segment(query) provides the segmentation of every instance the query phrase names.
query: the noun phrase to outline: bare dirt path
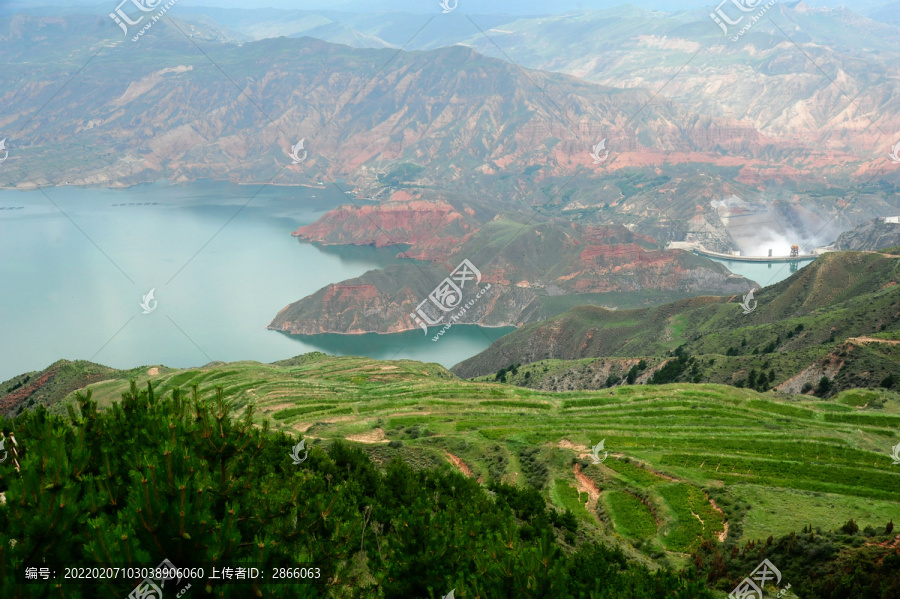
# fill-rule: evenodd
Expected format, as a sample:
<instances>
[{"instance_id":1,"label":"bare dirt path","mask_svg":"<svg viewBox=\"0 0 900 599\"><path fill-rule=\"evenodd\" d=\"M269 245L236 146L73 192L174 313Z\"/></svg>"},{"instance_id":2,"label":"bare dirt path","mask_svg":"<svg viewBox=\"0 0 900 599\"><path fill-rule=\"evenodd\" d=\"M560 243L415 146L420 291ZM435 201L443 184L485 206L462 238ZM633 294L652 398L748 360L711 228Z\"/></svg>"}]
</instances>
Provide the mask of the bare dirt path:
<instances>
[{"instance_id":1,"label":"bare dirt path","mask_svg":"<svg viewBox=\"0 0 900 599\"><path fill-rule=\"evenodd\" d=\"M896 345L900 344L900 340L891 340L881 339L869 337L856 337L854 338L848 338L847 341L858 344L875 343L887 344L892 345Z\"/></svg>"},{"instance_id":2,"label":"bare dirt path","mask_svg":"<svg viewBox=\"0 0 900 599\"><path fill-rule=\"evenodd\" d=\"M469 467L462 459L455 455L445 450L446 455L448 460L463 474L468 478L473 478L473 473Z\"/></svg>"},{"instance_id":3,"label":"bare dirt path","mask_svg":"<svg viewBox=\"0 0 900 599\"><path fill-rule=\"evenodd\" d=\"M593 480L581 472L580 464L576 463L573 468L574 475L577 483L579 493L584 492L588 493L589 498L588 505L591 508L595 507L596 503L600 496L601 491L596 485Z\"/></svg>"},{"instance_id":4,"label":"bare dirt path","mask_svg":"<svg viewBox=\"0 0 900 599\"><path fill-rule=\"evenodd\" d=\"M371 432L345 436L346 440L372 444L376 443L386 443L389 441L385 439L385 434L384 430L380 428L376 428Z\"/></svg>"},{"instance_id":5,"label":"bare dirt path","mask_svg":"<svg viewBox=\"0 0 900 599\"><path fill-rule=\"evenodd\" d=\"M879 543L865 543L866 546L877 546L889 549L895 549L899 551L898 546L900 543L900 535L897 535L892 542L890 540ZM884 553L886 554L881 555L877 562L881 566L885 557L890 554L890 552Z\"/></svg>"},{"instance_id":6,"label":"bare dirt path","mask_svg":"<svg viewBox=\"0 0 900 599\"><path fill-rule=\"evenodd\" d=\"M691 510L691 514L697 518L701 523L701 525L704 529L705 531L705 523L702 518Z\"/></svg>"},{"instance_id":7,"label":"bare dirt path","mask_svg":"<svg viewBox=\"0 0 900 599\"><path fill-rule=\"evenodd\" d=\"M563 439L556 444L560 448L573 450L580 453L585 453L589 455L588 447L583 445L577 445L573 443L567 439Z\"/></svg>"},{"instance_id":8,"label":"bare dirt path","mask_svg":"<svg viewBox=\"0 0 900 599\"><path fill-rule=\"evenodd\" d=\"M601 492L590 478L580 472L580 464L575 464L574 472L579 492L587 492L589 496L589 507L594 508ZM723 524L723 531L718 536L719 542L724 542L727 537L730 526L723 511L716 504L714 500L704 493L711 506L722 516ZM686 482L650 468L648 464L636 463L637 467L671 482ZM589 448L585 446L579 446L565 439L557 443L560 448L583 452ZM629 492L647 506L656 521L657 527L661 524L649 502ZM698 519L705 528L705 523L700 516L692 511L691 513ZM584 452L580 457L591 454Z\"/></svg>"},{"instance_id":9,"label":"bare dirt path","mask_svg":"<svg viewBox=\"0 0 900 599\"><path fill-rule=\"evenodd\" d=\"M330 424L349 421L356 419L358 416L336 416L316 421L312 421L293 424L292 429L304 434L309 428L310 428L319 422ZM284 404L288 406L293 406L297 404Z\"/></svg>"},{"instance_id":10,"label":"bare dirt path","mask_svg":"<svg viewBox=\"0 0 900 599\"><path fill-rule=\"evenodd\" d=\"M726 540L729 529L729 523L726 518L723 511L720 509L712 498L708 498L711 505L714 509L722 515L723 522L724 528L723 532L719 534L718 541L723 542Z\"/></svg>"},{"instance_id":11,"label":"bare dirt path","mask_svg":"<svg viewBox=\"0 0 900 599\"><path fill-rule=\"evenodd\" d=\"M597 524L602 526L599 515L596 508L600 495L602 491L597 487L593 480L581 472L580 464L576 463L573 467L573 471L576 481L578 493L586 492L589 498L585 506Z\"/></svg>"},{"instance_id":12,"label":"bare dirt path","mask_svg":"<svg viewBox=\"0 0 900 599\"><path fill-rule=\"evenodd\" d=\"M888 540L880 543L865 543L866 546L878 546L888 548L893 548L897 547L900 542L900 535L897 535L893 541Z\"/></svg>"}]
</instances>

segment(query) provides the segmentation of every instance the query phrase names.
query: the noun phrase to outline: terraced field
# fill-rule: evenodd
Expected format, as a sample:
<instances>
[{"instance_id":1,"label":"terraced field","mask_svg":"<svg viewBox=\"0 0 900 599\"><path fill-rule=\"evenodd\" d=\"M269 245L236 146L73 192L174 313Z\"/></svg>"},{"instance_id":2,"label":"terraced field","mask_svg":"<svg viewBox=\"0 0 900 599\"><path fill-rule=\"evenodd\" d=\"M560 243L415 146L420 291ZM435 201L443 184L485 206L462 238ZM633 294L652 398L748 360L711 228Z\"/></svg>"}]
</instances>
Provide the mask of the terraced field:
<instances>
[{"instance_id":1,"label":"terraced field","mask_svg":"<svg viewBox=\"0 0 900 599\"><path fill-rule=\"evenodd\" d=\"M852 517L860 526L882 527L900 514L900 466L891 464L890 448L900 441L900 397L888 392L850 392L825 400L768 394L718 385L623 386L601 391L556 393L458 379L438 365L407 361L389 362L309 354L277 364L245 362L188 370L128 371L89 387L102 406L118 398L132 377L144 386L150 380L158 394L196 384L205 389L220 386L239 412L254 403L256 419L270 419L272 427L304 436L313 447L337 438L354 440L381 463L397 455L418 466L446 464L486 483L493 480L538 487L559 509L569 509L596 534L620 542L631 554L681 565L704 539L754 538L791 533L808 524L836 528ZM600 465L591 461L589 448L604 439L609 455Z\"/></svg>"}]
</instances>

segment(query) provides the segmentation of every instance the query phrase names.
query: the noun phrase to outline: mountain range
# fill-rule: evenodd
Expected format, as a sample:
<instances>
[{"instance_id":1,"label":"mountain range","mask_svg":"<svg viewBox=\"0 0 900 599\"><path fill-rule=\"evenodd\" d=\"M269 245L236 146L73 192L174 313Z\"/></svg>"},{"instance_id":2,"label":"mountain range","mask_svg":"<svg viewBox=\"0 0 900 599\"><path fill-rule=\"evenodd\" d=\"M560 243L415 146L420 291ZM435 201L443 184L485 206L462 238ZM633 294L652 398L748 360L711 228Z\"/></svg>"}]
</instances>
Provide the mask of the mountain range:
<instances>
[{"instance_id":1,"label":"mountain range","mask_svg":"<svg viewBox=\"0 0 900 599\"><path fill-rule=\"evenodd\" d=\"M899 211L900 171L885 156L900 125L895 109L899 28L840 9L814 8L801 3L779 5L736 44L727 44L707 15L691 12L659 14L631 7L579 11L552 17L491 17L479 27L477 17L429 22L416 42L399 51L393 38L354 47L306 37L234 41L222 30L205 31L176 16L133 44L111 21L85 15L3 17L1 56L8 65L0 75L9 157L0 173L0 185L24 188L62 184L130 185L165 178L176 183L207 178L262 184L355 186L361 197L294 232L300 240L325 244L396 245L410 262L329 286L284 308L268 325L293 334L387 332L416 329L414 310L463 258L477 264L498 295L470 310L460 322L489 326L518 325L552 317L580 303L635 309L695 295L744 294L751 285L710 261L664 246L690 236L721 252L734 249L735 239L713 204L730 196L772 218L808 251L850 226ZM379 17L366 25L397 33L400 14ZM338 29L378 36L352 15ZM298 141L305 142L302 161L290 156Z\"/></svg>"},{"instance_id":2,"label":"mountain range","mask_svg":"<svg viewBox=\"0 0 900 599\"><path fill-rule=\"evenodd\" d=\"M898 170L886 159L900 127L891 99L896 97L898 28L836 10L812 9L800 3L776 6L781 28L804 33L790 42L768 22L755 27L741 44L725 44L707 14L661 14L625 7L547 18L522 18L460 27L431 23L420 32L418 51L392 49L396 41L360 49L310 38L269 38L243 43L177 19L156 27L135 45L110 20L78 15L6 17L1 56L8 65L0 79L7 115L3 127L10 153L0 184L23 187L62 184L128 185L166 178L174 182L210 178L246 183L311 184L324 178L354 185L368 195L405 186L518 209L541 205L567 219L598 219L597 210L607 204L618 208L602 218L621 223L638 221L639 231L663 241L684 237L684 214L709 212L708 202L735 194L749 201L804 205L838 228L897 211ZM291 164L290 148L303 139L309 153L302 165ZM603 141L609 158L596 165L589 152ZM383 27L396 31L395 14ZM747 96L767 99L746 106Z\"/></svg>"},{"instance_id":3,"label":"mountain range","mask_svg":"<svg viewBox=\"0 0 900 599\"><path fill-rule=\"evenodd\" d=\"M655 10L647 6L596 6L551 14L482 14L448 19L416 36L425 18L409 12L380 10L358 13L335 11L218 11L205 22L212 31L223 27L235 40L246 41L281 35L292 37L308 36L357 47L426 50L457 45L472 47L485 55L506 59L528 68L565 73L590 81L616 87L657 89L666 81L665 97L682 101L702 113L736 118L771 136L803 136L812 143L834 147L839 135L846 141L859 137L875 120L885 133L897 132L896 115L888 99L897 93L893 77L873 79L861 64L896 73L896 3L861 12L842 8L817 6L802 2L776 3L764 19L734 45L709 18L709 7L685 11ZM869 106L849 107L854 90L864 90ZM803 78L812 60L825 76ZM748 92L767 101L747 104ZM831 78L843 93L833 94ZM678 77L672 78L674 68L681 67Z\"/></svg>"}]
</instances>

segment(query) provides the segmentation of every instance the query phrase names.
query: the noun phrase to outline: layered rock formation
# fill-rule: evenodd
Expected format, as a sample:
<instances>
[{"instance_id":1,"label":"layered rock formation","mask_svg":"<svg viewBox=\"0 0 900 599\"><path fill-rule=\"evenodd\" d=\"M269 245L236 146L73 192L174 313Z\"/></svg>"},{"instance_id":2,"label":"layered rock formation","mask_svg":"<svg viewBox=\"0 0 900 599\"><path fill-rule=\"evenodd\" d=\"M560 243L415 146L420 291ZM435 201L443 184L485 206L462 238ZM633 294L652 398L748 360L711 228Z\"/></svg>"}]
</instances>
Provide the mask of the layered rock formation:
<instances>
[{"instance_id":1,"label":"layered rock formation","mask_svg":"<svg viewBox=\"0 0 900 599\"><path fill-rule=\"evenodd\" d=\"M577 294L583 303L630 301L655 293L660 298L682 297L694 294L739 294L751 289L752 282L733 275L721 265L680 250L660 250L654 240L618 226L602 227L550 224L529 225L499 220L467 235L441 263L396 265L323 288L314 294L284 308L269 325L270 329L296 334L389 332L409 331L420 326L414 314L422 301L466 258L481 273L481 282L461 291L465 303L488 283L492 289L471 306L456 324L479 324L485 326L516 326L547 316L552 297ZM316 232L328 235L329 224L346 215L343 209L327 216L305 230L307 235ZM391 211L368 211L373 231L377 231L381 221L395 218Z\"/></svg>"},{"instance_id":2,"label":"layered rock formation","mask_svg":"<svg viewBox=\"0 0 900 599\"><path fill-rule=\"evenodd\" d=\"M346 245L370 245L378 247L406 244L413 246L404 256L425 260L434 260L449 254L479 228L475 209L464 205L455 206L447 201L427 201L415 199L409 192L396 192L390 200L382 204L358 206L348 205L331 211L315 223L298 228L292 235L302 240L325 244Z\"/></svg>"},{"instance_id":3,"label":"layered rock formation","mask_svg":"<svg viewBox=\"0 0 900 599\"><path fill-rule=\"evenodd\" d=\"M862 224L851 230L841 234L834 243L835 248L841 250L875 251L900 245L900 217L892 218L877 218Z\"/></svg>"}]
</instances>

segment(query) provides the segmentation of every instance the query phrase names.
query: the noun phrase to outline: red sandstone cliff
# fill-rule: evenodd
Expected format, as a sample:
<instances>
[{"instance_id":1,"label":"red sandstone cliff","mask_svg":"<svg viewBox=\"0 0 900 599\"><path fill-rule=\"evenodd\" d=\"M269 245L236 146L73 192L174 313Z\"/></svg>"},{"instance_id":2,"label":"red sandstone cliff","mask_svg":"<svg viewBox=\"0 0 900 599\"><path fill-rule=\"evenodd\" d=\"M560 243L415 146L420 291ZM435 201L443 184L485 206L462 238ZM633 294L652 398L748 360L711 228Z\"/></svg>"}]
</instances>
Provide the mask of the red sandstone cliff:
<instances>
[{"instance_id":1,"label":"red sandstone cliff","mask_svg":"<svg viewBox=\"0 0 900 599\"><path fill-rule=\"evenodd\" d=\"M392 332L411 330L418 326L409 315L462 259L467 259L482 272L481 285L491 284L493 289L463 316L462 323L496 326L517 326L546 316L545 303L550 296L607 293L630 294L648 292L674 297L696 294L718 295L743 293L750 289L752 283L740 277L733 277L723 266L678 250L660 250L652 239L634 233L623 227L590 227L551 224L523 225L503 221L491 223L465 237L463 242L430 266L404 264L370 272L358 278L331 285L283 309L270 324L268 328L294 334ZM422 239L418 232L397 226L394 230L407 239ZM520 234L510 237L510 228L520 226ZM340 229L330 229L330 234L340 237ZM598 301L597 297L584 297L582 302Z\"/></svg>"},{"instance_id":2,"label":"red sandstone cliff","mask_svg":"<svg viewBox=\"0 0 900 599\"><path fill-rule=\"evenodd\" d=\"M389 202L379 205L343 206L329 212L315 223L298 228L292 235L308 241L329 244L372 245L379 247L401 244L408 244L412 246L404 255L411 258L433 260L446 256L467 241L478 228L474 210L465 206L456 206L444 200L429 201L416 199L405 192L395 194Z\"/></svg>"}]
</instances>

